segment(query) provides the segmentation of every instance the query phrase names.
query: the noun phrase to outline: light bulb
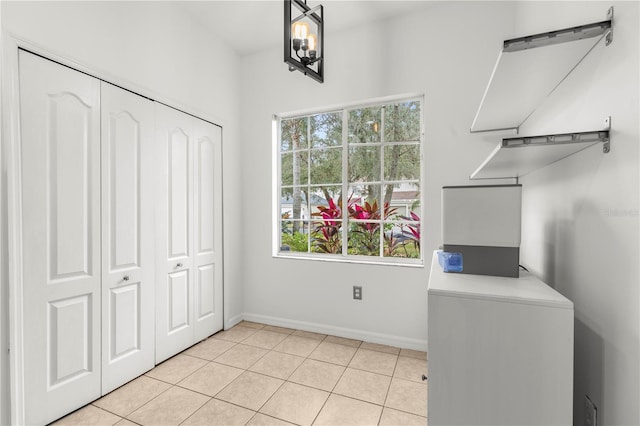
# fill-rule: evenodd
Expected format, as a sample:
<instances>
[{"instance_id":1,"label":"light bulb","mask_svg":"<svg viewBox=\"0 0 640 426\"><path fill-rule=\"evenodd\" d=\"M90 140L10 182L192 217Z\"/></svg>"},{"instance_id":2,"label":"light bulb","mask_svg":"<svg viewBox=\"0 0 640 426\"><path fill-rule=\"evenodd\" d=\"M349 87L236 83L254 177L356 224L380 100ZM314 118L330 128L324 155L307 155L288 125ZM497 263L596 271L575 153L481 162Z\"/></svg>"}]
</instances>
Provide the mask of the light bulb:
<instances>
[{"instance_id":1,"label":"light bulb","mask_svg":"<svg viewBox=\"0 0 640 426\"><path fill-rule=\"evenodd\" d=\"M306 39L308 33L309 27L308 23L298 21L292 24L292 30L293 38L296 39Z\"/></svg>"},{"instance_id":2,"label":"light bulb","mask_svg":"<svg viewBox=\"0 0 640 426\"><path fill-rule=\"evenodd\" d=\"M316 35L314 34L309 34L308 37L308 49L311 51L315 51L316 49Z\"/></svg>"}]
</instances>

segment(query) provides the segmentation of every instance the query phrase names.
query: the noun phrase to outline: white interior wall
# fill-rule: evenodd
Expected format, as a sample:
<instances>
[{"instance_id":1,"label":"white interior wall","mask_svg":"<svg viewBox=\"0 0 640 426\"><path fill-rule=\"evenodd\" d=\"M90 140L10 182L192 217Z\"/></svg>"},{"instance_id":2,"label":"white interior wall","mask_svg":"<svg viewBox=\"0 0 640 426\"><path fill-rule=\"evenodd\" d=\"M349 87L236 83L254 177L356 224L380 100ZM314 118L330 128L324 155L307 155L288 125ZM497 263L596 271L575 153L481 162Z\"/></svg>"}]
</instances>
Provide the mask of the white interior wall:
<instances>
[{"instance_id":1,"label":"white interior wall","mask_svg":"<svg viewBox=\"0 0 640 426\"><path fill-rule=\"evenodd\" d=\"M440 186L467 183L467 176L498 142L494 136L468 135L468 130L503 39L602 19L609 2L535 2L514 4L510 2L433 4L405 18L327 36L326 81L322 86L297 72L287 72L280 47L241 59L165 3L14 3L2 1L2 28L88 66L118 77L197 111L220 118L225 126L225 239L226 319L238 318L244 312L250 317L267 319L373 337L399 336L402 341L422 346L426 339L426 285L429 269L272 259L271 254L271 162L271 114L408 92L425 92L425 187L423 192L426 265L431 251L440 244ZM599 123L604 115L613 116L612 152L604 157L596 147L525 178L522 259L539 276L576 303L576 424L582 424L582 395L587 394L597 403L602 424L640 424L637 405L639 376L638 287L638 3L616 2L615 42L604 53L607 60L591 55L592 67L581 67L543 111L531 118L523 130L536 133ZM357 282L364 285L364 301L351 301L351 285ZM2 267L0 302L6 303L6 268ZM6 408L0 407L0 424L8 424ZM240 119L253 125L239 128ZM7 324L3 317L0 333Z\"/></svg>"},{"instance_id":2,"label":"white interior wall","mask_svg":"<svg viewBox=\"0 0 640 426\"><path fill-rule=\"evenodd\" d=\"M242 138L249 166L244 169L244 240L245 258L251 263L245 272L245 318L409 347L425 349L427 337L427 282L432 251L440 245L440 190L443 185L468 184L468 176L495 145L495 140L469 134L469 129L503 39L512 33L513 4L505 2L415 2L415 12L405 17L371 24L336 34L326 33L325 83L320 84L298 72L290 73L284 63L280 47L242 58L241 110L243 118L252 125L242 127ZM424 118L425 131L424 154L423 221L425 268L415 268L272 258L271 226L275 209L272 202L271 119L273 114L308 109L403 93L425 93ZM363 285L363 301L352 301L352 288L354 284ZM331 1L324 4L327 21L331 15Z\"/></svg>"},{"instance_id":3,"label":"white interior wall","mask_svg":"<svg viewBox=\"0 0 640 426\"><path fill-rule=\"evenodd\" d=\"M225 272L227 299L230 303L226 308L225 317L230 318L242 312L241 275L242 270L237 259L241 249L235 234L240 225L236 212L240 210L240 198L234 196L240 189L240 149L238 145L239 110L237 69L239 62L237 54L228 46L192 20L171 2L3 2L2 27L11 34L25 39L72 60L113 80L132 90L136 90L223 126L225 249Z\"/></svg>"},{"instance_id":4,"label":"white interior wall","mask_svg":"<svg viewBox=\"0 0 640 426\"><path fill-rule=\"evenodd\" d=\"M7 304L8 296L8 284L6 258L7 239L6 236L7 227L6 222L6 179L4 165L4 148L2 132L3 108L3 93L2 84L0 84L0 424L5 425L10 424L10 396L8 387L9 379L9 363L8 342L9 338L8 329L9 324ZM0 82L2 81L3 73L2 67L0 65ZM0 20L2 16L3 6L0 1ZM0 47L4 37L0 31Z\"/></svg>"},{"instance_id":5,"label":"white interior wall","mask_svg":"<svg viewBox=\"0 0 640 426\"><path fill-rule=\"evenodd\" d=\"M603 154L599 144L523 178L523 233L521 259L533 272L575 303L574 425L584 425L584 396L588 395L598 408L598 425L640 425L639 401L640 397L639 225L640 133L639 2L524 2L519 4L515 24L524 35L604 20L609 6L614 5L614 42L607 48L602 41L558 89L522 127L521 134L529 135L602 129L604 117L611 116L611 153Z\"/></svg>"},{"instance_id":6,"label":"white interior wall","mask_svg":"<svg viewBox=\"0 0 640 426\"><path fill-rule=\"evenodd\" d=\"M240 148L238 142L239 103L237 97L239 81L237 75L239 60L235 52L168 2L2 2L2 28L5 34L21 38L96 72L99 76L128 88L223 125L224 189L224 225L225 323L241 314L243 310L241 253L242 249L236 232L241 226L238 213L241 209L241 198L234 195L240 193ZM6 258L2 257L2 320L2 361L0 373L2 380L2 402L0 424L9 424L8 410L4 404L8 382L6 374L5 349L8 345L6 331L8 309L6 295L8 284L4 266ZM2 186L2 209L6 206L6 191ZM6 235L4 226L2 236Z\"/></svg>"}]
</instances>

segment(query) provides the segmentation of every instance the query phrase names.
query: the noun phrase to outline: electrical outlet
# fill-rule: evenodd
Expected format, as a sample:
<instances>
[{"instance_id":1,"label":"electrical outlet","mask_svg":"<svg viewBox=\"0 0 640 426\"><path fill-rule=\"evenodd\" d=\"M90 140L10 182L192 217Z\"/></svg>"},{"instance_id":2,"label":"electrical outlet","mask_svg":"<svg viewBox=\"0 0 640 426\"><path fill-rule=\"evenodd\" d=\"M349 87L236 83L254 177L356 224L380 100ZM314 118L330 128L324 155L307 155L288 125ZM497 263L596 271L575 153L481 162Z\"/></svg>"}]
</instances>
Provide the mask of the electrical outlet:
<instances>
[{"instance_id":1,"label":"electrical outlet","mask_svg":"<svg viewBox=\"0 0 640 426\"><path fill-rule=\"evenodd\" d=\"M362 286L353 286L353 299L356 300L362 300Z\"/></svg>"},{"instance_id":2,"label":"electrical outlet","mask_svg":"<svg viewBox=\"0 0 640 426\"><path fill-rule=\"evenodd\" d=\"M584 405L584 426L597 426L597 409L595 405L589 398L586 394L585 396Z\"/></svg>"}]
</instances>

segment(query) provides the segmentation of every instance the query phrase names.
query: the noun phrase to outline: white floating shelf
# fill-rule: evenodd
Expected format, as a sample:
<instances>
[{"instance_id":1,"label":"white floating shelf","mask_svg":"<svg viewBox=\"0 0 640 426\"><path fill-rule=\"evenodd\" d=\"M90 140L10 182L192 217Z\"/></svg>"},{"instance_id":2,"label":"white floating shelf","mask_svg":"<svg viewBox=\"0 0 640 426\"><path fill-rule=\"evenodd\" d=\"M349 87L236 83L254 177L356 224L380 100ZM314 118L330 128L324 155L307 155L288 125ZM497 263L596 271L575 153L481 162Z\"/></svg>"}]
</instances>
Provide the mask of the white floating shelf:
<instances>
[{"instance_id":1,"label":"white floating shelf","mask_svg":"<svg viewBox=\"0 0 640 426\"><path fill-rule=\"evenodd\" d=\"M492 131L518 128L573 70L601 39L605 38L607 45L612 42L611 23L613 12L612 7L606 16L609 20L515 39L505 40L492 74L470 130L474 132Z\"/></svg>"},{"instance_id":2,"label":"white floating shelf","mask_svg":"<svg viewBox=\"0 0 640 426\"><path fill-rule=\"evenodd\" d=\"M609 129L600 131L584 132L539 136L506 138L502 141L477 170L471 174L470 179L518 178L569 156L595 144L603 143L603 152L609 152Z\"/></svg>"}]
</instances>

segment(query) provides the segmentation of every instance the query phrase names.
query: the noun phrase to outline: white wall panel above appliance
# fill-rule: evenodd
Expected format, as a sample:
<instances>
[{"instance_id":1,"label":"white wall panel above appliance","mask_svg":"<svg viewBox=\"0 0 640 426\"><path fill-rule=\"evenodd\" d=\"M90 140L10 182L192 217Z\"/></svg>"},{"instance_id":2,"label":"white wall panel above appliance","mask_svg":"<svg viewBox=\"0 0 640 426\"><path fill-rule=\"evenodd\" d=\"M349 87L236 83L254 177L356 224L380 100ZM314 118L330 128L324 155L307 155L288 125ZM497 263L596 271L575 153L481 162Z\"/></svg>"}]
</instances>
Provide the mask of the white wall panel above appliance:
<instances>
[{"instance_id":1,"label":"white wall panel above appliance","mask_svg":"<svg viewBox=\"0 0 640 426\"><path fill-rule=\"evenodd\" d=\"M521 185L491 185L487 186L447 186L442 189L442 236L444 244L474 246L519 247L521 236Z\"/></svg>"}]
</instances>

